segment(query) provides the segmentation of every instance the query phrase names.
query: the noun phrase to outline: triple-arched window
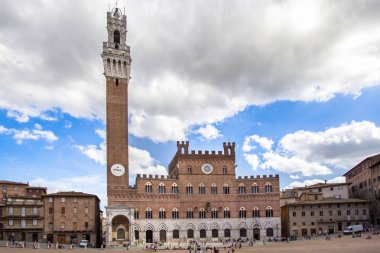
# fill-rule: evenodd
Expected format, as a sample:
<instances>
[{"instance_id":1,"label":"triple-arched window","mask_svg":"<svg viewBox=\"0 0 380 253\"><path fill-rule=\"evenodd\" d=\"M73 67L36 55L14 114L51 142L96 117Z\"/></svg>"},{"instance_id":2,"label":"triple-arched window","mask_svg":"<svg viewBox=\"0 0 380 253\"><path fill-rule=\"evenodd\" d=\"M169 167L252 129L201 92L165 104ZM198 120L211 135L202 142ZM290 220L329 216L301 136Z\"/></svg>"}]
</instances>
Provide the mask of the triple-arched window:
<instances>
[{"instance_id":1,"label":"triple-arched window","mask_svg":"<svg viewBox=\"0 0 380 253\"><path fill-rule=\"evenodd\" d=\"M255 182L252 186L252 193L259 193L259 187Z\"/></svg>"},{"instance_id":2,"label":"triple-arched window","mask_svg":"<svg viewBox=\"0 0 380 253\"><path fill-rule=\"evenodd\" d=\"M175 183L173 183L171 187L172 191L172 194L178 194L178 185Z\"/></svg>"},{"instance_id":3,"label":"triple-arched window","mask_svg":"<svg viewBox=\"0 0 380 253\"><path fill-rule=\"evenodd\" d=\"M228 184L225 184L223 187L223 194L230 194L230 189Z\"/></svg>"},{"instance_id":4,"label":"triple-arched window","mask_svg":"<svg viewBox=\"0 0 380 253\"><path fill-rule=\"evenodd\" d=\"M225 209L224 207L224 218L230 218L230 210L227 206Z\"/></svg>"},{"instance_id":5,"label":"triple-arched window","mask_svg":"<svg viewBox=\"0 0 380 253\"><path fill-rule=\"evenodd\" d=\"M253 218L257 218L260 217L260 211L258 207L254 207L252 212L252 216Z\"/></svg>"},{"instance_id":6,"label":"triple-arched window","mask_svg":"<svg viewBox=\"0 0 380 253\"><path fill-rule=\"evenodd\" d=\"M200 185L199 183L199 194L203 194L201 195L205 194L205 186L202 182Z\"/></svg>"},{"instance_id":7,"label":"triple-arched window","mask_svg":"<svg viewBox=\"0 0 380 253\"><path fill-rule=\"evenodd\" d=\"M179 212L177 208L173 208L172 211L172 219L178 219L179 217Z\"/></svg>"},{"instance_id":8,"label":"triple-arched window","mask_svg":"<svg viewBox=\"0 0 380 253\"><path fill-rule=\"evenodd\" d=\"M186 189L186 194L190 194L188 195L193 194L193 188L191 184L189 184L191 183L187 184Z\"/></svg>"},{"instance_id":9,"label":"triple-arched window","mask_svg":"<svg viewBox=\"0 0 380 253\"><path fill-rule=\"evenodd\" d=\"M268 182L265 184L265 192L267 193L271 193L272 191L272 184Z\"/></svg>"},{"instance_id":10,"label":"triple-arched window","mask_svg":"<svg viewBox=\"0 0 380 253\"><path fill-rule=\"evenodd\" d=\"M266 209L266 217L273 217L273 210L271 206L268 206Z\"/></svg>"},{"instance_id":11,"label":"triple-arched window","mask_svg":"<svg viewBox=\"0 0 380 253\"><path fill-rule=\"evenodd\" d=\"M239 210L239 218L246 218L246 209L243 207L242 206Z\"/></svg>"},{"instance_id":12,"label":"triple-arched window","mask_svg":"<svg viewBox=\"0 0 380 253\"><path fill-rule=\"evenodd\" d=\"M159 192L160 194L164 194L166 189L165 190L165 185L162 181L159 185Z\"/></svg>"},{"instance_id":13,"label":"triple-arched window","mask_svg":"<svg viewBox=\"0 0 380 253\"><path fill-rule=\"evenodd\" d=\"M245 194L246 193L246 189L244 185L244 184L241 183L238 188L239 195L240 194Z\"/></svg>"},{"instance_id":14,"label":"triple-arched window","mask_svg":"<svg viewBox=\"0 0 380 253\"><path fill-rule=\"evenodd\" d=\"M152 184L149 182L148 181L145 185L145 192L148 193L152 193Z\"/></svg>"},{"instance_id":15,"label":"triple-arched window","mask_svg":"<svg viewBox=\"0 0 380 253\"><path fill-rule=\"evenodd\" d=\"M152 209L149 207L148 207L145 212L145 218L148 219L152 219L153 218Z\"/></svg>"},{"instance_id":16,"label":"triple-arched window","mask_svg":"<svg viewBox=\"0 0 380 253\"><path fill-rule=\"evenodd\" d=\"M212 208L211 213L211 218L217 219L218 217L218 212L217 208Z\"/></svg>"},{"instance_id":17,"label":"triple-arched window","mask_svg":"<svg viewBox=\"0 0 380 253\"><path fill-rule=\"evenodd\" d=\"M159 219L166 219L166 211L162 206L159 210Z\"/></svg>"}]
</instances>

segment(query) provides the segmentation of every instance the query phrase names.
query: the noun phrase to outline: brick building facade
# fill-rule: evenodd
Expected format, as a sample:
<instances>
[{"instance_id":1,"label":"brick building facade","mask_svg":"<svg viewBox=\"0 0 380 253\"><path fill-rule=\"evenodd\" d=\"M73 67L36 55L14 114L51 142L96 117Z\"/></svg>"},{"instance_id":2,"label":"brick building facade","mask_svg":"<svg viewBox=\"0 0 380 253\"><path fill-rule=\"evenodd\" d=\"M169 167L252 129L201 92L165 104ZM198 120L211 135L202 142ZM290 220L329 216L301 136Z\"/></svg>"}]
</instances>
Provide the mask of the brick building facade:
<instances>
[{"instance_id":1,"label":"brick building facade","mask_svg":"<svg viewBox=\"0 0 380 253\"><path fill-rule=\"evenodd\" d=\"M106 209L107 220L106 225L107 239L109 244L121 244L128 240L133 244L140 242L183 242L188 240L219 241L229 239L246 238L250 240L271 237L280 236L279 179L278 175L241 177L236 177L235 143L223 143L223 151L189 151L189 142L177 142L177 151L169 165L167 176L149 175L137 175L135 186L129 187L128 140L128 87L131 67L130 48L126 44L126 17L117 7L111 11L107 13L107 23L108 41L103 43L103 49L102 56L106 80L107 142L107 187L108 205Z\"/></svg>"},{"instance_id":2,"label":"brick building facade","mask_svg":"<svg viewBox=\"0 0 380 253\"><path fill-rule=\"evenodd\" d=\"M349 194L350 198L356 198L365 199L369 201L370 205L370 221L373 225L380 226L380 154L366 158L343 175L346 177L346 182L350 184L349 190Z\"/></svg>"},{"instance_id":3,"label":"brick building facade","mask_svg":"<svg viewBox=\"0 0 380 253\"><path fill-rule=\"evenodd\" d=\"M340 197L348 194L343 192L344 187L347 191L347 184L342 183L340 184L318 184L308 187L294 189L294 191L299 191L300 195L295 194L296 198L289 201L289 196L284 196L283 200L285 200L281 206L282 236L308 236L321 235L327 233L335 233L343 231L348 226L358 224L368 225L369 221L369 204L367 200ZM328 192L321 191L324 187ZM336 188L336 190L330 190ZM318 191L312 191L316 189Z\"/></svg>"},{"instance_id":4,"label":"brick building facade","mask_svg":"<svg viewBox=\"0 0 380 253\"><path fill-rule=\"evenodd\" d=\"M61 244L68 244L70 243L77 244L80 240L85 239L89 241L91 245L99 247L101 243L102 227L100 218L100 203L99 198L95 195L78 192L57 192L59 193L48 194L43 196L45 218L44 221L44 234L47 239L43 241L57 242Z\"/></svg>"}]
</instances>

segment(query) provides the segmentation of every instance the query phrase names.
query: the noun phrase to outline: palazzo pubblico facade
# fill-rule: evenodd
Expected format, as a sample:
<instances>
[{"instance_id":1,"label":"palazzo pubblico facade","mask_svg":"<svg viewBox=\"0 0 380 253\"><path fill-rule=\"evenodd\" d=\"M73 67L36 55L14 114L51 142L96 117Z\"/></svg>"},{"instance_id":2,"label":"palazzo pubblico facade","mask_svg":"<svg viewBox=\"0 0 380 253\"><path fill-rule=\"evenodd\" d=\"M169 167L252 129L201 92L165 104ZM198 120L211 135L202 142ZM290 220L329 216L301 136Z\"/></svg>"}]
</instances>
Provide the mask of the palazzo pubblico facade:
<instances>
[{"instance_id":1,"label":"palazzo pubblico facade","mask_svg":"<svg viewBox=\"0 0 380 253\"><path fill-rule=\"evenodd\" d=\"M107 14L107 23L108 41L103 43L102 56L106 81L107 169L107 189L108 205L106 209L106 234L108 244L123 243L128 240L132 245L139 243L166 242L186 242L190 240L213 242L231 239L245 238L249 240L280 236L280 228L279 175L236 177L235 143L223 143L222 151L199 151L189 150L189 142L177 142L177 151L169 164L167 176L151 175L137 175L135 186L129 187L128 139L128 88L131 64L130 47L126 45L127 22L126 17L119 8L115 8Z\"/></svg>"}]
</instances>

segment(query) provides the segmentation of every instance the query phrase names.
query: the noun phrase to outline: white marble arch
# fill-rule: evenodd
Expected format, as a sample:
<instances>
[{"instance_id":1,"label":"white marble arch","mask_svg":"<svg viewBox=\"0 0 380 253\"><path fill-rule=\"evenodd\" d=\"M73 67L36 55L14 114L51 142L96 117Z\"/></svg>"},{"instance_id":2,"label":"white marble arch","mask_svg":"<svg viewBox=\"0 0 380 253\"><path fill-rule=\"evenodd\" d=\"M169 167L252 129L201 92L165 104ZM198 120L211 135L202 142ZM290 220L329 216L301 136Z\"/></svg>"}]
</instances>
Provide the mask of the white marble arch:
<instances>
[{"instance_id":1,"label":"white marble arch","mask_svg":"<svg viewBox=\"0 0 380 253\"><path fill-rule=\"evenodd\" d=\"M248 226L246 222L241 222L240 224L239 222L238 229L239 229L243 228L248 229Z\"/></svg>"},{"instance_id":2,"label":"white marble arch","mask_svg":"<svg viewBox=\"0 0 380 253\"><path fill-rule=\"evenodd\" d=\"M128 229L129 239L132 243L134 240L134 230L133 226L130 225L136 222L134 222L133 212L133 208L127 207L129 206L119 205L115 205L117 206L110 207L106 207L106 223L105 228L107 244L109 244L108 245L116 243L113 241L112 234L112 223L113 219L117 216L123 216L127 218L128 222Z\"/></svg>"},{"instance_id":3,"label":"white marble arch","mask_svg":"<svg viewBox=\"0 0 380 253\"><path fill-rule=\"evenodd\" d=\"M198 228L199 232L202 228L203 229L207 230L207 225L206 224L202 222L202 223L199 224Z\"/></svg>"},{"instance_id":4,"label":"white marble arch","mask_svg":"<svg viewBox=\"0 0 380 253\"><path fill-rule=\"evenodd\" d=\"M155 231L154 226L150 223L146 224L146 226L144 228L145 233L148 229L149 230Z\"/></svg>"},{"instance_id":5,"label":"white marble arch","mask_svg":"<svg viewBox=\"0 0 380 253\"><path fill-rule=\"evenodd\" d=\"M226 229L230 229L231 230L232 229L232 225L228 222L224 223L222 226L223 230Z\"/></svg>"}]
</instances>

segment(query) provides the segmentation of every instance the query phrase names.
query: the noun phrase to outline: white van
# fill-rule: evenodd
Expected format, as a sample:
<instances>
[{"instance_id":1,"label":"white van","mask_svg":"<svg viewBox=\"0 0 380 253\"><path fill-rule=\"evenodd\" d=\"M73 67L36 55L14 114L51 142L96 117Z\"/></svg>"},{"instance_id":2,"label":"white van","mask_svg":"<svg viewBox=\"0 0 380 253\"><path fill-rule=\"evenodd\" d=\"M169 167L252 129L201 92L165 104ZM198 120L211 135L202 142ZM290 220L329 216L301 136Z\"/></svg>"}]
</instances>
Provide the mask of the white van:
<instances>
[{"instance_id":1,"label":"white van","mask_svg":"<svg viewBox=\"0 0 380 253\"><path fill-rule=\"evenodd\" d=\"M87 241L89 240L81 240L79 246L82 247L88 247L89 242Z\"/></svg>"},{"instance_id":2,"label":"white van","mask_svg":"<svg viewBox=\"0 0 380 253\"><path fill-rule=\"evenodd\" d=\"M351 225L353 226L349 226L342 232L345 234L350 234L364 231L363 226L364 225Z\"/></svg>"}]
</instances>

